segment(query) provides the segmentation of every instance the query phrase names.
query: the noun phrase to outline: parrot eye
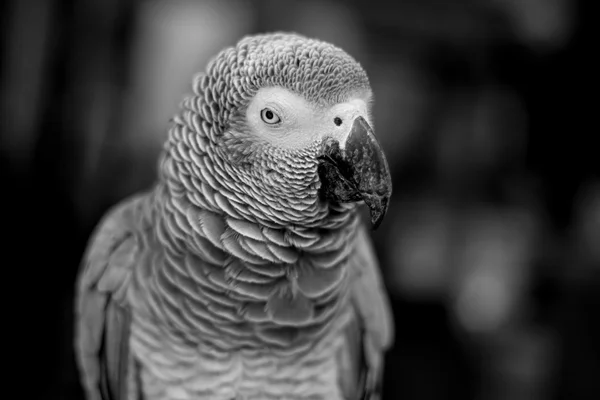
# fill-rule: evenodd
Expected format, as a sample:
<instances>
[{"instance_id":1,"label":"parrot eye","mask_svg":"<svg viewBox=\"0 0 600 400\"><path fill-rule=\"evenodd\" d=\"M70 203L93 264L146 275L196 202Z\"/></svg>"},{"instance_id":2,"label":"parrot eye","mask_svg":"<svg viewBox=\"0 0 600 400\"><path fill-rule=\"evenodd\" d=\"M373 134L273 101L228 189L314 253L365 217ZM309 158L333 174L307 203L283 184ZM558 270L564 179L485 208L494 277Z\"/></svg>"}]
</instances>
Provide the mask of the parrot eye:
<instances>
[{"instance_id":1,"label":"parrot eye","mask_svg":"<svg viewBox=\"0 0 600 400\"><path fill-rule=\"evenodd\" d=\"M268 108L264 108L261 112L261 119L266 123L272 125L279 123L281 120L272 110Z\"/></svg>"},{"instance_id":2,"label":"parrot eye","mask_svg":"<svg viewBox=\"0 0 600 400\"><path fill-rule=\"evenodd\" d=\"M341 118L337 117L335 117L334 120L334 122L336 126L340 126L342 123L342 122Z\"/></svg>"}]
</instances>

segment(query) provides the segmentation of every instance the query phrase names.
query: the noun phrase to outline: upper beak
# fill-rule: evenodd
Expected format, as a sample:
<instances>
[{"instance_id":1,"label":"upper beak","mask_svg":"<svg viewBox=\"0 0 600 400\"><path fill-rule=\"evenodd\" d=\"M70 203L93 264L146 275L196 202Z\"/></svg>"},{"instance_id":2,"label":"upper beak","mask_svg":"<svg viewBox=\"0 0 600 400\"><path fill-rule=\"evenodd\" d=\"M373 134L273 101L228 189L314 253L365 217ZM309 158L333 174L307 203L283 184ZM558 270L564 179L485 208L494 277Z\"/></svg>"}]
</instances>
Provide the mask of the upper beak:
<instances>
[{"instance_id":1,"label":"upper beak","mask_svg":"<svg viewBox=\"0 0 600 400\"><path fill-rule=\"evenodd\" d=\"M353 202L363 200L370 210L371 221L373 229L377 229L384 217L387 210L392 191L391 177L388 164L382 149L373 133L372 129L363 117L359 117L354 120L351 131L346 141L344 150L340 148L339 142L329 139L324 145L323 154L319 159L319 175L322 183L321 192L323 196L329 200L339 202Z\"/></svg>"}]
</instances>

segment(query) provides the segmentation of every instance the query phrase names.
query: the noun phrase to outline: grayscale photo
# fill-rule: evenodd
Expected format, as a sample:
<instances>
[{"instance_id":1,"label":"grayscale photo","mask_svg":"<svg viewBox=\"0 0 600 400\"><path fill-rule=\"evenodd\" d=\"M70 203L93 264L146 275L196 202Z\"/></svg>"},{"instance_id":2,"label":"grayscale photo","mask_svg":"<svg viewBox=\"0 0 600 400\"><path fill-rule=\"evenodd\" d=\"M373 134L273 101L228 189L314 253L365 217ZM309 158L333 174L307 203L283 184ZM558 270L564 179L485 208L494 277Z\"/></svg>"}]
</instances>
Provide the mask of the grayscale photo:
<instances>
[{"instance_id":1,"label":"grayscale photo","mask_svg":"<svg viewBox=\"0 0 600 400\"><path fill-rule=\"evenodd\" d=\"M591 31L592 1L576 0L170 0L10 0L0 3L0 167L3 219L4 323L8 372L3 398L85 400L600 400L600 168L592 62L597 44Z\"/></svg>"}]
</instances>

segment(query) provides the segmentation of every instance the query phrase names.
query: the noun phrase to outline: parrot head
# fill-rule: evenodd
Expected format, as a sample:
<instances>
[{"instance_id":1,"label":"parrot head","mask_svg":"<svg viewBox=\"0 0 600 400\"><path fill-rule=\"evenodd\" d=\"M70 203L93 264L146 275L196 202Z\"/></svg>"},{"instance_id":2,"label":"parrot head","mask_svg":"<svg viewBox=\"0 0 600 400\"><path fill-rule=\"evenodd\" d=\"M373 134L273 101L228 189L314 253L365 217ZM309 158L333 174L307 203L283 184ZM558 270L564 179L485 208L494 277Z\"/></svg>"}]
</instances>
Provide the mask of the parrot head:
<instances>
[{"instance_id":1,"label":"parrot head","mask_svg":"<svg viewBox=\"0 0 600 400\"><path fill-rule=\"evenodd\" d=\"M372 95L367 75L359 63L342 50L328 43L294 34L276 33L244 37L236 46L223 50L209 64L206 71L195 78L193 88L196 95L183 102L190 130L201 137L192 138L188 135L171 135L172 148L175 153L183 146L195 155L191 157L173 157L180 160L204 157L210 160L211 178L202 174L203 168L188 168L186 173L197 178L217 192L225 191L224 198L231 200L232 207L249 216L265 221L308 226L325 217L332 204L350 209L362 200L369 207L372 225L376 229L386 213L392 190L390 171L384 153L373 132L370 112Z\"/></svg>"}]
</instances>

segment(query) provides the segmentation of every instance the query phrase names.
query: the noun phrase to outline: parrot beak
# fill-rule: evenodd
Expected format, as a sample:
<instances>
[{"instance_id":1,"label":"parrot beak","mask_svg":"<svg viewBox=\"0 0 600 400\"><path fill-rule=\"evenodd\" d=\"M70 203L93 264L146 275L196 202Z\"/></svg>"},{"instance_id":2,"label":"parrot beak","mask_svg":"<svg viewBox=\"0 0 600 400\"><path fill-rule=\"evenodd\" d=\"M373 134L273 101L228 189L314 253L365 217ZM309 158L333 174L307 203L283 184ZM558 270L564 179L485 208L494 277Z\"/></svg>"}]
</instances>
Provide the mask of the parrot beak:
<instances>
[{"instance_id":1,"label":"parrot beak","mask_svg":"<svg viewBox=\"0 0 600 400\"><path fill-rule=\"evenodd\" d=\"M358 117L354 121L349 135L342 150L338 141L329 138L324 144L323 155L319 157L319 165L318 170L322 185L321 190L321 195L328 200L341 203L363 201L369 208L373 229L377 229L384 217L387 210L392 191L391 177L388 164L382 149L373 133L372 129L363 117Z\"/></svg>"}]
</instances>

